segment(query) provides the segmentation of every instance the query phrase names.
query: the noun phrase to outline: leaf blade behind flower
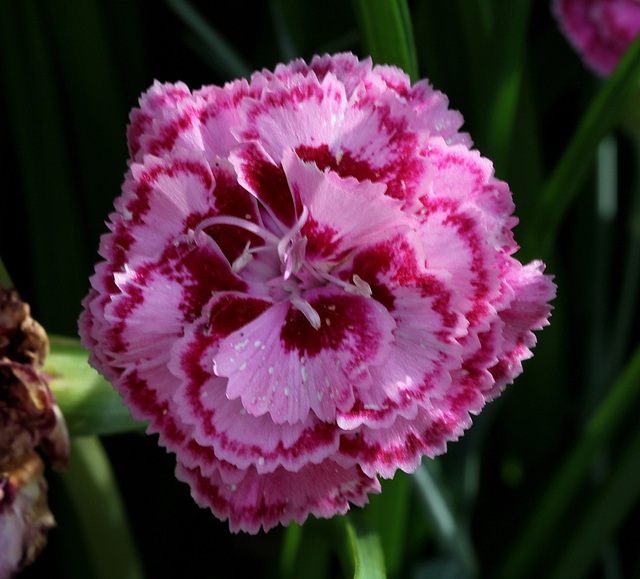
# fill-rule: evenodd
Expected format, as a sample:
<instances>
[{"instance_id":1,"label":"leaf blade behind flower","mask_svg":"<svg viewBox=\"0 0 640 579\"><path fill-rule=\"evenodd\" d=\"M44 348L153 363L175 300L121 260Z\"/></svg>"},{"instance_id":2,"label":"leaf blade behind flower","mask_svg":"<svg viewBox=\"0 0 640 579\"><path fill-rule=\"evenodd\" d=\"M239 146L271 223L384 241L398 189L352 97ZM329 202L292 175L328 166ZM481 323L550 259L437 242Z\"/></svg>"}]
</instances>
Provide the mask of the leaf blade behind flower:
<instances>
[{"instance_id":1,"label":"leaf blade behind flower","mask_svg":"<svg viewBox=\"0 0 640 579\"><path fill-rule=\"evenodd\" d=\"M372 529L365 517L364 513L352 511L344 517L347 532L348 544L354 567L354 579L386 579L386 574L384 557L379 535Z\"/></svg>"},{"instance_id":2,"label":"leaf blade behind flower","mask_svg":"<svg viewBox=\"0 0 640 579\"><path fill-rule=\"evenodd\" d=\"M354 6L360 30L362 44L364 49L372 58L374 63L395 65L403 69L410 76L412 83L419 79L418 70L417 55L409 9L406 0L354 0Z\"/></svg>"}]
</instances>

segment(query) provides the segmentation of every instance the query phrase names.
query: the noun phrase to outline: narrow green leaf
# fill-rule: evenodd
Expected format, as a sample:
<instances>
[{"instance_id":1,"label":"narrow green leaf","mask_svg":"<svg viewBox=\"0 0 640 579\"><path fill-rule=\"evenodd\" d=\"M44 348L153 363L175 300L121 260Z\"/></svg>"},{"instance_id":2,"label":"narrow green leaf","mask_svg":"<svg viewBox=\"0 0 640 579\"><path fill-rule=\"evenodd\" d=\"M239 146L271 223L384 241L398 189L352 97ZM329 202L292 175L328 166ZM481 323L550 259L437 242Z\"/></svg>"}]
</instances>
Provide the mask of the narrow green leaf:
<instances>
[{"instance_id":1,"label":"narrow green leaf","mask_svg":"<svg viewBox=\"0 0 640 579\"><path fill-rule=\"evenodd\" d=\"M360 511L352 511L343 517L345 523L349 545L354 566L354 579L384 579L386 575L384 556L379 536L370 526L364 513Z\"/></svg>"},{"instance_id":2,"label":"narrow green leaf","mask_svg":"<svg viewBox=\"0 0 640 579\"><path fill-rule=\"evenodd\" d=\"M381 481L383 490L381 494L371 496L366 510L368 518L379 531L384 553L386 567L390 576L399 576L403 566L407 544L407 537L411 505L411 477L400 471L391 479Z\"/></svg>"},{"instance_id":3,"label":"narrow green leaf","mask_svg":"<svg viewBox=\"0 0 640 579\"><path fill-rule=\"evenodd\" d=\"M308 579L324 579L329 576L334 549L332 549L332 540L336 535L333 531L336 524L335 520L317 519L310 517L303 526L293 523L285 530L282 547L279 578L284 579L297 579L301 577ZM340 554L344 553L337 547Z\"/></svg>"},{"instance_id":4,"label":"narrow green leaf","mask_svg":"<svg viewBox=\"0 0 640 579\"><path fill-rule=\"evenodd\" d=\"M76 225L77 229L89 234L92 251L104 229L104 220L120 190L127 151L125 133L128 112L119 81L119 74L112 56L112 44L126 42L126 37L119 35L117 40L109 38L99 0L49 0L40 4L55 58L56 72L62 84L61 93L66 121L64 128L73 156L73 178L78 192L76 206L84 212ZM88 286L86 279L81 287L83 293ZM130 51L131 60L135 61L134 51Z\"/></svg>"},{"instance_id":5,"label":"narrow green leaf","mask_svg":"<svg viewBox=\"0 0 640 579\"><path fill-rule=\"evenodd\" d=\"M375 63L396 65L404 70L410 77L413 83L419 79L417 57L410 14L406 0L354 0L354 6L359 26L363 48L372 58Z\"/></svg>"},{"instance_id":6,"label":"narrow green leaf","mask_svg":"<svg viewBox=\"0 0 640 579\"><path fill-rule=\"evenodd\" d=\"M593 460L608 442L623 423L626 415L640 396L640 346L638 346L631 359L615 384L587 424L582 435L556 474L549 487L540 500L513 549L510 551L500 576L506 578L523 577L540 558L548 541L552 538L554 530L572 503L577 491L586 479Z\"/></svg>"},{"instance_id":7,"label":"narrow green leaf","mask_svg":"<svg viewBox=\"0 0 640 579\"><path fill-rule=\"evenodd\" d=\"M80 346L79 341L75 339L50 336L51 350L45 364L45 372L50 375L49 385L64 416L71 435L95 435L119 433L144 429L145 425L133 419L112 386L88 364L88 352Z\"/></svg>"},{"instance_id":8,"label":"narrow green leaf","mask_svg":"<svg viewBox=\"0 0 640 579\"><path fill-rule=\"evenodd\" d=\"M219 73L226 78L232 78L249 77L254 70L222 35L186 0L164 0L168 5L185 24L206 50L205 56L210 65Z\"/></svg>"},{"instance_id":9,"label":"narrow green leaf","mask_svg":"<svg viewBox=\"0 0 640 579\"><path fill-rule=\"evenodd\" d=\"M487 151L498 171L505 171L513 136L526 60L527 34L532 4L531 0L514 2L510 0L501 6L499 14L500 32L492 42L494 53L490 55L490 62L500 60L501 65L491 69L492 73L489 77L493 90L485 90L484 94L488 96L487 109L488 132L487 137Z\"/></svg>"},{"instance_id":10,"label":"narrow green leaf","mask_svg":"<svg viewBox=\"0 0 640 579\"><path fill-rule=\"evenodd\" d=\"M281 61L286 62L290 61L300 56L300 52L288 27L287 22L283 14L282 6L275 0L269 0L269 6L279 50L280 57Z\"/></svg>"},{"instance_id":11,"label":"narrow green leaf","mask_svg":"<svg viewBox=\"0 0 640 579\"><path fill-rule=\"evenodd\" d=\"M98 438L94 437L72 438L69 468L61 477L79 521L82 532L81 541L85 544L93 569L92 578L97 579L136 579L144 577L143 569L109 460Z\"/></svg>"},{"instance_id":12,"label":"narrow green leaf","mask_svg":"<svg viewBox=\"0 0 640 579\"><path fill-rule=\"evenodd\" d=\"M548 255L555 238L559 224L570 206L577 196L591 168L598 145L604 136L609 133L619 119L630 97L637 92L640 78L640 36L638 36L626 53L611 76L603 85L589 106L571 140L542 191L534 218L533 227L528 231L531 242L523 245L528 248L536 248L537 254Z\"/></svg>"},{"instance_id":13,"label":"narrow green leaf","mask_svg":"<svg viewBox=\"0 0 640 579\"><path fill-rule=\"evenodd\" d=\"M280 575L286 579L293 579L296 560L302 539L303 529L301 526L295 523L291 523L285 531L280 562Z\"/></svg>"},{"instance_id":14,"label":"narrow green leaf","mask_svg":"<svg viewBox=\"0 0 640 579\"><path fill-rule=\"evenodd\" d=\"M464 571L466 577L474 577L477 573L477 564L472 546L468 536L460 526L441 489L437 478L435 464L429 459L425 459L420 467L414 472L413 477L432 524L435 530L442 549L452 560L456 560Z\"/></svg>"},{"instance_id":15,"label":"narrow green leaf","mask_svg":"<svg viewBox=\"0 0 640 579\"><path fill-rule=\"evenodd\" d=\"M55 80L54 67L43 16L38 3L31 0L17 2L0 2L0 62L3 72L0 78L6 97L9 118L17 149L23 189L11 188L11 194L25 195L29 221L28 234L29 244L21 236L12 250L32 259L34 282L34 301L31 305L41 323L48 329L59 332L73 332L86 281L83 274L85 249L78 231L78 209L73 196L74 179L69 157L59 90Z\"/></svg>"},{"instance_id":16,"label":"narrow green leaf","mask_svg":"<svg viewBox=\"0 0 640 579\"><path fill-rule=\"evenodd\" d=\"M604 486L591 505L586 508L586 517L575 529L574 534L566 543L566 547L555 569L549 576L553 579L577 579L586 576L604 547L640 499L640 485L638 481L640 470L640 429L637 429L635 435L630 441L617 466L610 474Z\"/></svg>"}]
</instances>

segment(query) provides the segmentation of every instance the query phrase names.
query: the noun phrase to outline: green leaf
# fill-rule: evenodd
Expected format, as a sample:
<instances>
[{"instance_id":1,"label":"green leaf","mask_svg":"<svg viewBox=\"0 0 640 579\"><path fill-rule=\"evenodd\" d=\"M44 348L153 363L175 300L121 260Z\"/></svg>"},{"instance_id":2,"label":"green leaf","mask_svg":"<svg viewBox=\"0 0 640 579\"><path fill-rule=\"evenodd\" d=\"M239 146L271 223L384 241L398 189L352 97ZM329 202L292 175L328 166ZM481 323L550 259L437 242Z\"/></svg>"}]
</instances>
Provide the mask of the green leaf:
<instances>
[{"instance_id":1,"label":"green leaf","mask_svg":"<svg viewBox=\"0 0 640 579\"><path fill-rule=\"evenodd\" d=\"M386 573L383 552L379 536L372 528L363 512L353 510L343 517L346 527L349 548L354 567L354 579L386 579Z\"/></svg>"},{"instance_id":2,"label":"green leaf","mask_svg":"<svg viewBox=\"0 0 640 579\"><path fill-rule=\"evenodd\" d=\"M477 572L477 564L473 548L467 534L461 527L442 490L442 483L438 480L437 463L429 459L424 459L423 463L415 472L413 477L443 551L453 560L457 561L460 567L465 573L465 577L474 577Z\"/></svg>"},{"instance_id":3,"label":"green leaf","mask_svg":"<svg viewBox=\"0 0 640 579\"><path fill-rule=\"evenodd\" d=\"M393 478L381 481L382 485L382 493L370 496L370 502L366 509L367 517L379 531L385 558L386 567L390 576L398 577L402 570L407 546L407 537L411 504L411 478L401 471L397 471Z\"/></svg>"},{"instance_id":4,"label":"green leaf","mask_svg":"<svg viewBox=\"0 0 640 579\"><path fill-rule=\"evenodd\" d=\"M88 364L88 351L81 347L77 339L50 336L51 351L45 363L44 371L50 375L49 385L64 416L71 436L80 435L95 435L127 432L143 429L145 425L133 419L112 386L92 368Z\"/></svg>"},{"instance_id":5,"label":"green leaf","mask_svg":"<svg viewBox=\"0 0 640 579\"><path fill-rule=\"evenodd\" d=\"M0 63L3 73L0 77L5 94L9 118L17 150L23 189L11 188L12 194L25 196L29 220L27 232L18 230L20 234L12 251L19 251L26 259L31 256L34 281L33 310L38 312L38 321L51 331L70 332L75 329L75 321L87 279L83 276L85 248L76 226L79 222L77 205L73 196L74 177L68 153L69 145L65 131L64 118L46 26L51 23L45 21L38 2L26 0L18 2L0 2Z\"/></svg>"},{"instance_id":6,"label":"green leaf","mask_svg":"<svg viewBox=\"0 0 640 579\"><path fill-rule=\"evenodd\" d=\"M109 460L98 438L94 437L72 438L69 469L61 475L62 480L74 510L79 520L82 537L78 539L78 549L83 543L88 553L94 579L136 579L144 577L143 569Z\"/></svg>"},{"instance_id":7,"label":"green leaf","mask_svg":"<svg viewBox=\"0 0 640 579\"><path fill-rule=\"evenodd\" d=\"M372 58L374 63L396 65L405 71L414 83L419 79L417 57L410 14L406 0L354 0L354 6L359 26L363 48Z\"/></svg>"},{"instance_id":8,"label":"green leaf","mask_svg":"<svg viewBox=\"0 0 640 579\"><path fill-rule=\"evenodd\" d=\"M589 106L571 140L541 193L532 225L529 231L530 242L522 245L528 248L536 248L537 254L548 255L563 217L577 196L591 168L599 143L612 129L620 117L630 97L637 93L640 76L640 36L638 36L628 50L609 79L603 85Z\"/></svg>"},{"instance_id":9,"label":"green leaf","mask_svg":"<svg viewBox=\"0 0 640 579\"><path fill-rule=\"evenodd\" d=\"M638 346L632 358L607 396L599 406L592 417L574 448L567 457L538 504L513 549L510 551L500 576L506 578L523 577L541 557L547 544L551 540L560 520L568 510L578 490L586 479L592 462L621 426L628 411L633 408L640 394L640 346Z\"/></svg>"}]
</instances>

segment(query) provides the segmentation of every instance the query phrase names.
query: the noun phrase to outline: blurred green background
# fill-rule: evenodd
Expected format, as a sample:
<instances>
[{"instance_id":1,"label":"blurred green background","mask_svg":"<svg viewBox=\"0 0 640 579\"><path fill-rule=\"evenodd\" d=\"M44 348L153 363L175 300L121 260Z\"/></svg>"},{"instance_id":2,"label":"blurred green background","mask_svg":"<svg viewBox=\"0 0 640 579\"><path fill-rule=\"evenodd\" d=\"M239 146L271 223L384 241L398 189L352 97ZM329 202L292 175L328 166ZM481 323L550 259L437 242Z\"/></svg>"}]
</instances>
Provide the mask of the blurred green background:
<instances>
[{"instance_id":1,"label":"blurred green background","mask_svg":"<svg viewBox=\"0 0 640 579\"><path fill-rule=\"evenodd\" d=\"M640 201L638 132L633 123L639 60L629 61L628 71L609 82L610 95L583 65L559 32L547 2L492 0L337 1L271 0L200 1L157 0L0 0L0 168L2 176L0 215L0 255L20 293L50 334L75 336L81 300L87 292L105 220L120 189L127 158L125 131L129 111L153 80L186 82L191 88L223 82L295 57L345 50L386 62L417 64L418 77L429 79L465 117L465 126L481 153L494 161L497 176L509 182L521 222L515 231L523 259L544 258L559 287L551 326L539 334L539 344L523 375L480 415L467 435L414 478L399 473L363 513L380 535L389 575L393 577L640 577L640 512L639 375L637 349L639 342ZM147 576L268 577L338 577L350 572L341 557L336 521L311 521L301 529L277 530L255 537L229 534L227 526L193 504L187 487L173 478L174 459L156 446L156 438L127 432L103 437ZM96 572L83 539L86 530L60 477L50 471L50 504L60 526L50 533L49 547L24 577L87 577ZM406 9L413 34L394 36L391 22L366 25L366 12L379 6ZM448 535L437 508L452 518L453 532ZM573 160L566 153L583 127ZM596 98L604 99L601 109L589 109Z\"/></svg>"}]
</instances>

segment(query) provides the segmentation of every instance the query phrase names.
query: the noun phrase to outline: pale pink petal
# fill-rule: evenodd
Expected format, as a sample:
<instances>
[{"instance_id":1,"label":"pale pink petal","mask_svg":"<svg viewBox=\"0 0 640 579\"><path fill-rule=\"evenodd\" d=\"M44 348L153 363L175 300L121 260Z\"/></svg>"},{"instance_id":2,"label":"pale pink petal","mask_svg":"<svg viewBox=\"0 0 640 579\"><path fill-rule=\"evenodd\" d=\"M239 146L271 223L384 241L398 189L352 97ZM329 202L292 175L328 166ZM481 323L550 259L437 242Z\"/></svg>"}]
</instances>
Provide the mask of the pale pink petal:
<instances>
[{"instance_id":1,"label":"pale pink petal","mask_svg":"<svg viewBox=\"0 0 640 579\"><path fill-rule=\"evenodd\" d=\"M388 349L395 324L385 309L376 300L325 290L312 290L302 296L319 315L320 327L315 329L300 310L286 303L270 308L264 314L220 342L220 349L214 360L216 375L228 378L227 395L230 399L240 397L246 411L255 416L261 416L268 412L275 424L292 423L307 419L310 409L320 420L329 421L335 418L336 409L344 410L351 407L354 401L353 388L368 388L371 384L370 367L384 363L389 354Z\"/></svg>"},{"instance_id":2,"label":"pale pink petal","mask_svg":"<svg viewBox=\"0 0 640 579\"><path fill-rule=\"evenodd\" d=\"M194 441L202 447L210 447L218 458L243 469L253 465L259 473L271 472L280 466L292 471L297 471L308 463L318 463L335 453L339 444L340 430L333 424L313 418L293 424L275 424L269 415L255 417L247 413L239 399L229 400L226 395L227 380L214 375L212 362L218 350L217 336L194 329L188 333L172 353L171 371L183 382L175 396L183 422L194 425ZM239 295L234 310L242 316L242 308L248 311L260 305L254 301L253 307L241 301ZM210 463L200 464L201 472L208 474ZM238 318L228 311L224 314L231 322Z\"/></svg>"}]
</instances>

